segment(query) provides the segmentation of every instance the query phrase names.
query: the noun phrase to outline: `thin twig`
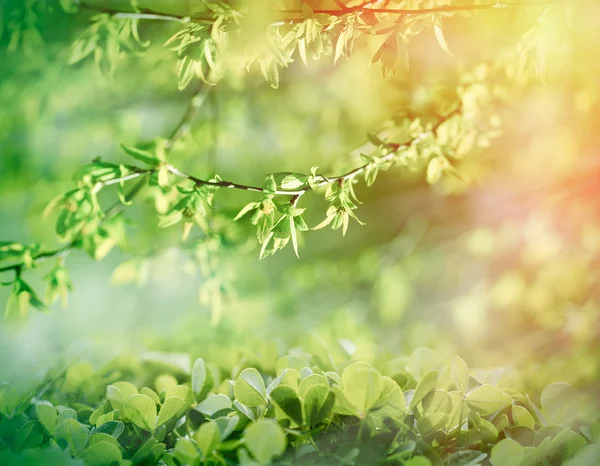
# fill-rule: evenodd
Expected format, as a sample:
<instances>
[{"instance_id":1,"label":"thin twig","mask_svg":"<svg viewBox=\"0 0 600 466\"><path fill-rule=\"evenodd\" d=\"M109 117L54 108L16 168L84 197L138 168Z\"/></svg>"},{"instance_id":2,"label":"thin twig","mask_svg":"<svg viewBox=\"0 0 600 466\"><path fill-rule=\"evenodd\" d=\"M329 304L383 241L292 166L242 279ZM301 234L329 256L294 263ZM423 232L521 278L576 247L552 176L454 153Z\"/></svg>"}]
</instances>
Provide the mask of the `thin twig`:
<instances>
[{"instance_id":1,"label":"thin twig","mask_svg":"<svg viewBox=\"0 0 600 466\"><path fill-rule=\"evenodd\" d=\"M352 14L372 13L377 14L389 14L403 16L415 16L439 13L448 13L516 8L522 8L540 6L545 6L580 0L527 0L519 2L507 2L497 1L493 3L468 5L448 5L430 8L414 9L390 8L369 8L376 1L368 1L356 6L336 9L313 9L314 14L323 14L340 17ZM82 4L81 8L111 14L116 17L171 21L183 23L189 22L210 24L215 22L217 18L208 16L197 17L163 13L143 8L140 12L124 12L114 9L86 4ZM266 19L274 25L298 22L305 20L303 10L295 9L284 9L271 11L276 17ZM292 15L297 17L288 17Z\"/></svg>"},{"instance_id":2,"label":"thin twig","mask_svg":"<svg viewBox=\"0 0 600 466\"><path fill-rule=\"evenodd\" d=\"M265 188L220 180L205 180L181 171L171 164L166 165L167 170L174 175L192 181L198 186L202 185L256 192L273 195L283 195L292 196L291 203L295 206L300 197L308 192L333 183L351 180L366 170L369 164L367 163L339 176L327 177L320 175L321 181L306 186L300 189L290 190L280 189L273 192ZM33 262L56 256L66 252L78 245L76 240L59 249L43 252L33 257ZM120 182L156 172L159 168L143 169L133 166L126 167L135 173L110 181ZM402 144L394 144L394 150L381 158L382 162L391 161L399 147L407 146L422 138L422 134ZM457 108L440 119L427 133L434 134L443 123L459 113L461 109ZM123 205L119 202L110 207L106 212L104 219L110 218L121 211ZM131 200L141 189L145 184L145 180L140 180L126 196L126 201ZM182 136L180 129L189 124L187 118L182 118L169 140ZM189 118L193 118L197 112L198 104L196 98L201 94L197 93L189 104L197 110L192 111L188 108L184 114ZM19 273L25 264L21 262L0 268L0 272L13 270ZM106 181L103 185L109 185Z\"/></svg>"},{"instance_id":3,"label":"thin twig","mask_svg":"<svg viewBox=\"0 0 600 466\"><path fill-rule=\"evenodd\" d=\"M362 5L340 9L316 9L312 12L316 14L326 14L334 16L341 16L353 13L363 13L392 14L404 16L426 15L436 13L447 13L467 11L490 10L512 8L518 8L536 6L545 6L554 4L563 3L568 0L545 0L541 1L503 2L499 1L487 4L469 5L449 5L430 8L418 9L377 8L369 8ZM281 10L280 13L285 14L302 14L303 10Z\"/></svg>"},{"instance_id":4,"label":"thin twig","mask_svg":"<svg viewBox=\"0 0 600 466\"><path fill-rule=\"evenodd\" d=\"M200 108L205 101L208 93L208 89L205 90L205 86L201 86L193 95L182 117L167 140L165 150L168 152L178 140L185 136L190 130L192 122L197 115ZM65 254L78 245L78 240L76 239L61 247L53 250L40 252L32 257L32 262L35 264L44 260ZM125 176L99 183L95 189L99 190L107 186L131 180L156 171L151 169L140 169L136 167L130 167L135 172ZM111 218L121 212L124 206L121 202L116 202L105 211L103 221ZM142 178L125 196L125 201L127 202L133 199L141 190L146 185L146 180ZM21 262L0 267L0 273L10 271L20 274L25 264L24 260Z\"/></svg>"}]
</instances>

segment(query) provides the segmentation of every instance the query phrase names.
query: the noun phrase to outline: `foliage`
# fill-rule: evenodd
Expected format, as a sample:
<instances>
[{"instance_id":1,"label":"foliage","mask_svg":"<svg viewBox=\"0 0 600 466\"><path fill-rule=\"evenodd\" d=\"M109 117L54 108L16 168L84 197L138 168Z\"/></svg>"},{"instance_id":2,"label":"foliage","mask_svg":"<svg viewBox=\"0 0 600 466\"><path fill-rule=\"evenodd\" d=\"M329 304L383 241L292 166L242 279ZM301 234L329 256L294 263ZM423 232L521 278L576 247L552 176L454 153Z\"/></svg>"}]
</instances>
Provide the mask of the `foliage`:
<instances>
[{"instance_id":1,"label":"foliage","mask_svg":"<svg viewBox=\"0 0 600 466\"><path fill-rule=\"evenodd\" d=\"M1 281L6 302L0 357L17 367L21 360L103 341L102 360L127 346L166 351L103 365L78 362L52 372L32 391L0 384L0 462L10 464L166 465L223 464L588 465L599 461L597 405L599 310L597 265L600 254L596 152L600 95L597 77L594 5L579 1L489 2L476 0L320 1L192 1L12 0L0 5L0 94L7 105L0 117ZM112 269L112 283L141 287L130 306L84 282L86 258ZM434 345L445 354L467 354L489 371L475 370L457 357L445 363L422 345ZM49 313L57 300L67 305L85 314L68 329L71 314ZM76 327L85 325L99 328L92 338ZM39 215L48 200L43 216L55 226L49 233ZM151 333L152 305L161 309Z\"/></svg>"},{"instance_id":2,"label":"foliage","mask_svg":"<svg viewBox=\"0 0 600 466\"><path fill-rule=\"evenodd\" d=\"M551 384L542 391L539 404L516 390L481 382L458 356L445 363L439 358L433 365L421 357L429 351L423 347L409 356L389 361L379 370L364 362L346 360L332 367L330 362L300 351L264 361L272 369L249 367L231 373L199 357L191 367L155 366L124 376L129 370L116 360L95 372L88 363L75 363L42 383L40 392L21 392L9 384L2 385L0 435L4 451L0 457L12 464L34 464L39 452L56 456L60 450L88 465L139 464L183 465L216 464L387 464L514 465L589 464L600 459L599 424L583 425L582 396L567 384Z\"/></svg>"}]
</instances>

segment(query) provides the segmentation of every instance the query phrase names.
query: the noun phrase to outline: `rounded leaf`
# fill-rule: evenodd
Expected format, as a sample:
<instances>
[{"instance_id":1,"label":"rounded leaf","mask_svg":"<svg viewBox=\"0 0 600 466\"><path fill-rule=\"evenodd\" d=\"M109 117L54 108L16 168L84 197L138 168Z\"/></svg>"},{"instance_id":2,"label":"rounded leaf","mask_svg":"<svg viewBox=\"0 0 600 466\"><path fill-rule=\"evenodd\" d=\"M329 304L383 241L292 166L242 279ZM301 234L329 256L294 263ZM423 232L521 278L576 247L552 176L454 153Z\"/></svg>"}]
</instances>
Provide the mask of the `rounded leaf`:
<instances>
[{"instance_id":1,"label":"rounded leaf","mask_svg":"<svg viewBox=\"0 0 600 466\"><path fill-rule=\"evenodd\" d=\"M113 444L105 441L95 443L86 449L82 454L82 458L85 462L86 466L111 466L119 463L122 457L120 449Z\"/></svg>"},{"instance_id":2,"label":"rounded leaf","mask_svg":"<svg viewBox=\"0 0 600 466\"><path fill-rule=\"evenodd\" d=\"M523 426L534 430L535 423L534 419L531 413L524 407L519 405L512 406L512 417L515 425L519 426Z\"/></svg>"},{"instance_id":3,"label":"rounded leaf","mask_svg":"<svg viewBox=\"0 0 600 466\"><path fill-rule=\"evenodd\" d=\"M221 440L220 435L220 430L218 424L213 421L202 424L195 434L194 437L201 450L204 457L208 455L217 447Z\"/></svg>"},{"instance_id":4,"label":"rounded leaf","mask_svg":"<svg viewBox=\"0 0 600 466\"><path fill-rule=\"evenodd\" d=\"M236 383L234 389L234 395L237 401L248 407L258 406L264 404L266 400L266 389L264 381L259 372L254 368L247 368L242 371L236 380Z\"/></svg>"},{"instance_id":5,"label":"rounded leaf","mask_svg":"<svg viewBox=\"0 0 600 466\"><path fill-rule=\"evenodd\" d=\"M459 392L464 395L468 391L470 374L469 369L465 361L457 356L453 356L451 364L451 370L452 378L457 387Z\"/></svg>"},{"instance_id":6,"label":"rounded leaf","mask_svg":"<svg viewBox=\"0 0 600 466\"><path fill-rule=\"evenodd\" d=\"M163 403L159 412L158 417L157 425L159 426L164 424L177 415L177 414L185 404L184 400L178 397L168 397Z\"/></svg>"},{"instance_id":7,"label":"rounded leaf","mask_svg":"<svg viewBox=\"0 0 600 466\"><path fill-rule=\"evenodd\" d=\"M78 456L83 450L87 444L90 433L86 428L75 419L69 418L57 426L55 433L55 439L60 446L64 448L68 448L70 452L73 456Z\"/></svg>"},{"instance_id":8,"label":"rounded leaf","mask_svg":"<svg viewBox=\"0 0 600 466\"><path fill-rule=\"evenodd\" d=\"M124 408L124 414L131 422L142 429L150 432L154 430L157 420L157 410L156 405L152 399L146 395L140 394L129 396L125 403Z\"/></svg>"},{"instance_id":9,"label":"rounded leaf","mask_svg":"<svg viewBox=\"0 0 600 466\"><path fill-rule=\"evenodd\" d=\"M497 387L492 385L484 384L470 391L466 396L467 404L472 410L477 412L483 416L493 413L502 407L504 398L502 390Z\"/></svg>"},{"instance_id":10,"label":"rounded leaf","mask_svg":"<svg viewBox=\"0 0 600 466\"><path fill-rule=\"evenodd\" d=\"M222 412L226 414L232 410L232 402L230 398L223 394L218 394L216 395L212 395L205 399L196 406L195 410L209 417L214 417Z\"/></svg>"},{"instance_id":11,"label":"rounded leaf","mask_svg":"<svg viewBox=\"0 0 600 466\"><path fill-rule=\"evenodd\" d=\"M333 409L335 402L335 396L328 386L316 384L309 387L303 397L304 409L304 414L305 424L310 427L316 425L328 416Z\"/></svg>"},{"instance_id":12,"label":"rounded leaf","mask_svg":"<svg viewBox=\"0 0 600 466\"><path fill-rule=\"evenodd\" d=\"M55 408L51 404L47 402L42 402L35 406L36 415L39 421L46 431L50 436L54 436L56 428L58 415Z\"/></svg>"},{"instance_id":13,"label":"rounded leaf","mask_svg":"<svg viewBox=\"0 0 600 466\"><path fill-rule=\"evenodd\" d=\"M283 430L276 422L266 419L261 419L247 426L244 432L244 440L246 447L257 461L262 464L269 463L274 458L283 454L286 448L287 443L285 434Z\"/></svg>"},{"instance_id":14,"label":"rounded leaf","mask_svg":"<svg viewBox=\"0 0 600 466\"><path fill-rule=\"evenodd\" d=\"M424 375L422 379L418 383L414 391L413 397L410 402L410 410L414 409L418 404L419 402L423 400L428 393L433 390L438 380L439 375L439 371L435 369L432 369Z\"/></svg>"},{"instance_id":15,"label":"rounded leaf","mask_svg":"<svg viewBox=\"0 0 600 466\"><path fill-rule=\"evenodd\" d=\"M294 422L299 425L303 425L303 414L302 405L298 393L291 387L285 385L281 385L272 390L270 397L275 404Z\"/></svg>"},{"instance_id":16,"label":"rounded leaf","mask_svg":"<svg viewBox=\"0 0 600 466\"><path fill-rule=\"evenodd\" d=\"M383 389L383 383L382 378L378 371L368 364L363 362L355 362L346 367L342 375L342 380L343 392L347 400L360 412L364 415L376 402L379 398Z\"/></svg>"},{"instance_id":17,"label":"rounded leaf","mask_svg":"<svg viewBox=\"0 0 600 466\"><path fill-rule=\"evenodd\" d=\"M570 385L565 383L554 383L545 387L541 395L541 408L549 424L569 424L579 413L579 406L578 395L574 388Z\"/></svg>"},{"instance_id":18,"label":"rounded leaf","mask_svg":"<svg viewBox=\"0 0 600 466\"><path fill-rule=\"evenodd\" d=\"M519 443L511 439L503 439L492 448L490 460L493 466L512 466L519 465L525 456L525 450Z\"/></svg>"}]
</instances>

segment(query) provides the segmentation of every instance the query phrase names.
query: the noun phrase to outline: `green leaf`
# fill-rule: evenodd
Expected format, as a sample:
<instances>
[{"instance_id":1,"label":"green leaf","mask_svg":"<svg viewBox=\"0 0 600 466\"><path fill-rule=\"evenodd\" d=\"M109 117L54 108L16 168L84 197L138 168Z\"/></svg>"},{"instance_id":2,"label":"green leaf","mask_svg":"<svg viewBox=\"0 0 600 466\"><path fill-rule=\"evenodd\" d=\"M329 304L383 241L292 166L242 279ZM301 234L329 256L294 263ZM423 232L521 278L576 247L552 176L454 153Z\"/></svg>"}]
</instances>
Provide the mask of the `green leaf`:
<instances>
[{"instance_id":1,"label":"green leaf","mask_svg":"<svg viewBox=\"0 0 600 466\"><path fill-rule=\"evenodd\" d=\"M483 461L488 455L479 451L473 450L462 450L454 453L448 457L447 462L447 466L476 466L481 465Z\"/></svg>"},{"instance_id":2,"label":"green leaf","mask_svg":"<svg viewBox=\"0 0 600 466\"><path fill-rule=\"evenodd\" d=\"M441 178L445 170L448 166L447 160L443 156L439 155L433 157L429 162L427 168L427 182L432 185L438 182Z\"/></svg>"},{"instance_id":3,"label":"green leaf","mask_svg":"<svg viewBox=\"0 0 600 466\"><path fill-rule=\"evenodd\" d=\"M470 374L469 369L465 361L457 356L453 356L451 364L451 371L453 380L458 390L462 395L466 394L469 388L469 384Z\"/></svg>"},{"instance_id":4,"label":"green leaf","mask_svg":"<svg viewBox=\"0 0 600 466\"><path fill-rule=\"evenodd\" d=\"M287 416L298 425L303 425L303 417L302 404L298 394L292 387L285 385L280 385L273 389L270 394L271 399L281 410Z\"/></svg>"},{"instance_id":5,"label":"green leaf","mask_svg":"<svg viewBox=\"0 0 600 466\"><path fill-rule=\"evenodd\" d=\"M150 165L154 166L160 163L160 160L156 157L150 152L140 149L122 144L121 145L122 149L129 155L137 160Z\"/></svg>"},{"instance_id":6,"label":"green leaf","mask_svg":"<svg viewBox=\"0 0 600 466\"><path fill-rule=\"evenodd\" d=\"M330 390L328 385L316 384L309 387L303 395L303 402L305 425L310 427L318 424L330 415L333 409L335 402L335 398L334 393Z\"/></svg>"},{"instance_id":7,"label":"green leaf","mask_svg":"<svg viewBox=\"0 0 600 466\"><path fill-rule=\"evenodd\" d=\"M266 402L266 389L264 381L259 372L254 368L248 368L243 370L237 378L234 389L234 395L237 401L248 407L260 406Z\"/></svg>"},{"instance_id":8,"label":"green leaf","mask_svg":"<svg viewBox=\"0 0 600 466\"><path fill-rule=\"evenodd\" d=\"M524 448L517 442L511 439L503 439L492 447L490 459L493 466L518 466L523 461L525 454Z\"/></svg>"},{"instance_id":9,"label":"green leaf","mask_svg":"<svg viewBox=\"0 0 600 466\"><path fill-rule=\"evenodd\" d=\"M191 441L186 439L181 438L177 440L174 451L174 457L178 460L179 464L191 466L195 466L199 464L200 456L196 447Z\"/></svg>"},{"instance_id":10,"label":"green leaf","mask_svg":"<svg viewBox=\"0 0 600 466\"><path fill-rule=\"evenodd\" d=\"M201 425L199 429L195 432L194 438L201 450L204 457L210 454L217 447L221 440L219 427L215 421L211 421Z\"/></svg>"},{"instance_id":11,"label":"green leaf","mask_svg":"<svg viewBox=\"0 0 600 466\"><path fill-rule=\"evenodd\" d=\"M192 371L191 382L192 388L196 401L200 401L204 399L208 393L213 388L214 384L213 376L211 370L206 365L202 358L198 358L195 362Z\"/></svg>"},{"instance_id":12,"label":"green leaf","mask_svg":"<svg viewBox=\"0 0 600 466\"><path fill-rule=\"evenodd\" d=\"M453 404L452 400L450 396L446 391L442 390L435 390L430 392L423 398L422 402L424 413L441 413L448 414L452 412Z\"/></svg>"},{"instance_id":13,"label":"green leaf","mask_svg":"<svg viewBox=\"0 0 600 466\"><path fill-rule=\"evenodd\" d=\"M205 399L196 406L195 410L209 417L217 417L221 415L225 415L232 410L232 402L230 398L223 394L218 394L216 395L212 395Z\"/></svg>"},{"instance_id":14,"label":"green leaf","mask_svg":"<svg viewBox=\"0 0 600 466\"><path fill-rule=\"evenodd\" d=\"M567 425L575 418L579 415L579 396L573 387L565 383L553 383L544 388L541 395L541 404L542 410L549 424L556 424Z\"/></svg>"},{"instance_id":15,"label":"green leaf","mask_svg":"<svg viewBox=\"0 0 600 466\"><path fill-rule=\"evenodd\" d=\"M366 363L362 362L355 362L346 367L342 374L342 385L345 398L363 415L374 405L381 395L383 388L383 383L381 375L373 367Z\"/></svg>"},{"instance_id":16,"label":"green leaf","mask_svg":"<svg viewBox=\"0 0 600 466\"><path fill-rule=\"evenodd\" d=\"M439 375L439 371L435 369L432 369L424 375L422 379L418 383L415 389L412 399L410 403L410 410L413 410L425 397L429 392L433 390L438 380Z\"/></svg>"},{"instance_id":17,"label":"green leaf","mask_svg":"<svg viewBox=\"0 0 600 466\"><path fill-rule=\"evenodd\" d=\"M11 384L5 383L0 384L0 414L10 418L14 415L18 406L20 402L20 396L17 388Z\"/></svg>"},{"instance_id":18,"label":"green leaf","mask_svg":"<svg viewBox=\"0 0 600 466\"><path fill-rule=\"evenodd\" d=\"M87 444L90 434L90 433L84 426L74 419L69 418L57 426L54 437L59 445L64 448L68 448L70 452L73 456L78 456L83 451Z\"/></svg>"},{"instance_id":19,"label":"green leaf","mask_svg":"<svg viewBox=\"0 0 600 466\"><path fill-rule=\"evenodd\" d=\"M132 395L139 393L137 388L132 384L128 382L120 381L122 382L116 382L112 384L107 386L106 391L106 396L110 403L113 409L118 409L123 411L124 405L126 400Z\"/></svg>"},{"instance_id":20,"label":"green leaf","mask_svg":"<svg viewBox=\"0 0 600 466\"><path fill-rule=\"evenodd\" d=\"M118 410L114 410L110 412L102 415L101 415L97 418L95 423L96 427L99 427L107 423L115 420L119 418L120 411Z\"/></svg>"},{"instance_id":21,"label":"green leaf","mask_svg":"<svg viewBox=\"0 0 600 466\"><path fill-rule=\"evenodd\" d=\"M14 441L14 448L16 452L24 449L32 449L40 446L44 438L44 432L40 423L35 420L33 420L26 423L18 432Z\"/></svg>"},{"instance_id":22,"label":"green leaf","mask_svg":"<svg viewBox=\"0 0 600 466\"><path fill-rule=\"evenodd\" d=\"M497 387L492 385L484 384L467 393L466 398L468 406L473 410L483 416L485 416L493 413L502 407L504 397L502 391Z\"/></svg>"},{"instance_id":23,"label":"green leaf","mask_svg":"<svg viewBox=\"0 0 600 466\"><path fill-rule=\"evenodd\" d=\"M433 15L434 31L437 41L441 49L449 56L453 56L449 49L443 33L441 22L441 15Z\"/></svg>"},{"instance_id":24,"label":"green leaf","mask_svg":"<svg viewBox=\"0 0 600 466\"><path fill-rule=\"evenodd\" d=\"M155 404L160 405L161 403L160 397L158 395L155 391L148 387L143 387L140 389L140 393L150 397L155 403Z\"/></svg>"},{"instance_id":25,"label":"green leaf","mask_svg":"<svg viewBox=\"0 0 600 466\"><path fill-rule=\"evenodd\" d=\"M261 419L252 423L245 429L243 438L246 447L257 461L261 464L269 464L274 458L283 454L287 445L285 433L282 428L275 422L267 419Z\"/></svg>"},{"instance_id":26,"label":"green leaf","mask_svg":"<svg viewBox=\"0 0 600 466\"><path fill-rule=\"evenodd\" d=\"M124 422L114 420L110 421L104 423L96 428L95 433L105 433L117 439L121 436L125 428Z\"/></svg>"},{"instance_id":27,"label":"green leaf","mask_svg":"<svg viewBox=\"0 0 600 466\"><path fill-rule=\"evenodd\" d=\"M279 374L282 370L287 369L293 369L299 373L302 368L310 366L309 365L308 361L301 357L296 355L287 355L278 359L276 363L276 373Z\"/></svg>"},{"instance_id":28,"label":"green leaf","mask_svg":"<svg viewBox=\"0 0 600 466\"><path fill-rule=\"evenodd\" d=\"M531 413L523 406L516 405L512 407L512 412L513 422L518 426L522 426L527 427L534 430L535 423L534 419Z\"/></svg>"},{"instance_id":29,"label":"green leaf","mask_svg":"<svg viewBox=\"0 0 600 466\"><path fill-rule=\"evenodd\" d=\"M404 466L432 466L431 462L427 457L423 456L415 456L404 462Z\"/></svg>"},{"instance_id":30,"label":"green leaf","mask_svg":"<svg viewBox=\"0 0 600 466\"><path fill-rule=\"evenodd\" d=\"M157 410L156 405L150 397L140 394L136 394L129 397L125 403L124 408L124 415L134 424L144 430L152 432L155 429L157 421Z\"/></svg>"},{"instance_id":31,"label":"green leaf","mask_svg":"<svg viewBox=\"0 0 600 466\"><path fill-rule=\"evenodd\" d=\"M176 415L181 409L185 404L184 400L178 397L172 397L166 398L159 411L158 416L157 426L163 425Z\"/></svg>"},{"instance_id":32,"label":"green leaf","mask_svg":"<svg viewBox=\"0 0 600 466\"><path fill-rule=\"evenodd\" d=\"M73 419L77 420L77 415L76 411L70 408L68 408L61 410L60 413L59 412L56 423L58 425L60 424L67 419Z\"/></svg>"},{"instance_id":33,"label":"green leaf","mask_svg":"<svg viewBox=\"0 0 600 466\"><path fill-rule=\"evenodd\" d=\"M122 458L121 452L119 448L113 444L105 441L101 441L92 445L83 452L82 457L87 466L112 466L115 464L119 464Z\"/></svg>"}]
</instances>

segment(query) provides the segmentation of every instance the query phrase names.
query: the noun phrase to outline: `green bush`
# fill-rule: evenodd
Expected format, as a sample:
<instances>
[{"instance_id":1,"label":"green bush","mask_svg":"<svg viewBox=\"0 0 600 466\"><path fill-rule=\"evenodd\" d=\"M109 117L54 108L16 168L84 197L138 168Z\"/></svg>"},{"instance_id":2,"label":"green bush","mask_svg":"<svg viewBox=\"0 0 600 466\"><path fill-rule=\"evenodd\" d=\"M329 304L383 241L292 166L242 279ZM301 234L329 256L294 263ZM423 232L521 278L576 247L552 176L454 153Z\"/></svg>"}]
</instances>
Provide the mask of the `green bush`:
<instances>
[{"instance_id":1,"label":"green bush","mask_svg":"<svg viewBox=\"0 0 600 466\"><path fill-rule=\"evenodd\" d=\"M186 355L175 365L156 355L134 370L116 361L96 371L87 363L76 363L44 381L36 392L21 392L9 384L2 385L0 433L3 464L36 464L44 458L57 458L69 465L69 455L90 466L135 465L265 464L348 465L383 464L421 465L476 465L511 466L569 464L589 465L600 459L600 423L586 424L585 399L567 384L557 383L546 386L535 403L529 395L477 379L460 357L445 362L423 347L408 357L383 362L381 371L367 363L346 361L336 365L299 351L265 362L276 371L253 367L241 367L232 374L199 357L192 366L185 366Z\"/></svg>"}]
</instances>

